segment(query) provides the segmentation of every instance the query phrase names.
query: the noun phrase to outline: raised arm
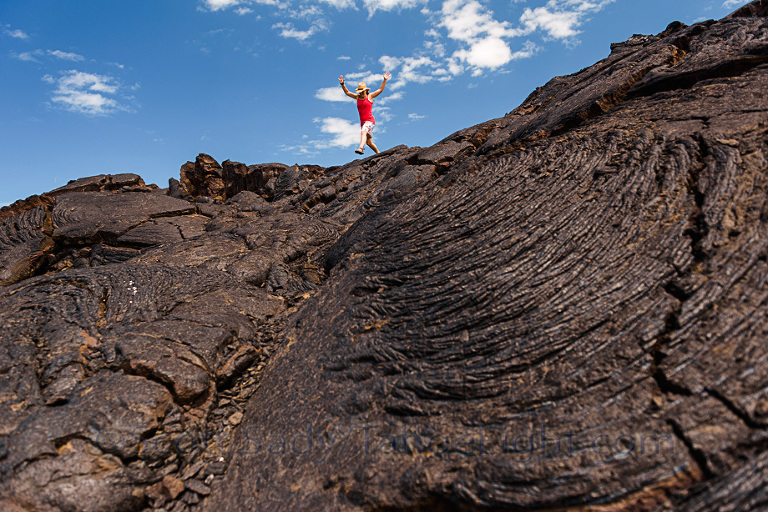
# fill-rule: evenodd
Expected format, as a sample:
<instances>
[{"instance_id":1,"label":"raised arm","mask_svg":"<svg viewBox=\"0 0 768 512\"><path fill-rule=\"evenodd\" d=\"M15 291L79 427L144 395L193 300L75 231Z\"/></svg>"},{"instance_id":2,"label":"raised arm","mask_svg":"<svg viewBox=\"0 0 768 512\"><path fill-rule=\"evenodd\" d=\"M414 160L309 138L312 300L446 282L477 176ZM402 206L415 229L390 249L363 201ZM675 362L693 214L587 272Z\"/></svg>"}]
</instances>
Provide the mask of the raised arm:
<instances>
[{"instance_id":1,"label":"raised arm","mask_svg":"<svg viewBox=\"0 0 768 512\"><path fill-rule=\"evenodd\" d=\"M382 83L378 89L374 91L369 94L369 98L372 99L376 97L382 93L386 85L387 81L391 78L391 74L389 72L385 72L383 76L383 80Z\"/></svg>"},{"instance_id":2,"label":"raised arm","mask_svg":"<svg viewBox=\"0 0 768 512\"><path fill-rule=\"evenodd\" d=\"M357 95L354 94L347 89L344 82L344 78L343 75L339 77L339 81L340 83L344 93L351 98L356 99L357 99Z\"/></svg>"}]
</instances>

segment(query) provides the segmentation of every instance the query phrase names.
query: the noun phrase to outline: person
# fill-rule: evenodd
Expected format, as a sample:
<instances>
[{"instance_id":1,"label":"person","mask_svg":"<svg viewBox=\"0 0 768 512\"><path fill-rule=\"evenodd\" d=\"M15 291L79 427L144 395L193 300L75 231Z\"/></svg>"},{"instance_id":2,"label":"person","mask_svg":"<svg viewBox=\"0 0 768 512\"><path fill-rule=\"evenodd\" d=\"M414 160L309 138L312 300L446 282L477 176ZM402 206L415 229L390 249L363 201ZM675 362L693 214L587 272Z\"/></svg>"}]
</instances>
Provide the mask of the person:
<instances>
[{"instance_id":1,"label":"person","mask_svg":"<svg viewBox=\"0 0 768 512\"><path fill-rule=\"evenodd\" d=\"M364 154L364 146L367 144L377 154L380 152L373 142L372 135L375 125L375 120L372 114L372 100L382 93L385 87L387 82L392 76L388 71L383 74L383 80L379 88L371 93L365 82L360 82L355 90L355 93L350 92L346 87L343 75L339 76L339 81L344 92L349 97L357 100L357 108L359 113L361 128L360 144L358 149L354 151L359 154Z\"/></svg>"}]
</instances>

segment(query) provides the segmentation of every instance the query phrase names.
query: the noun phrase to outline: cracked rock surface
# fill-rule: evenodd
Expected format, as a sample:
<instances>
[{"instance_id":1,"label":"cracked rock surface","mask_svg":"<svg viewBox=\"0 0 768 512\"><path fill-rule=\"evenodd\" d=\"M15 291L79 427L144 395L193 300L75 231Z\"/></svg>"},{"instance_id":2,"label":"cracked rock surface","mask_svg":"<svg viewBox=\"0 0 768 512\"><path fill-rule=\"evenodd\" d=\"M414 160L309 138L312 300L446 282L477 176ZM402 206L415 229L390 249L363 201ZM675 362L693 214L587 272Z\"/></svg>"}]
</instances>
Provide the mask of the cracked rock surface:
<instances>
[{"instance_id":1,"label":"cracked rock surface","mask_svg":"<svg viewBox=\"0 0 768 512\"><path fill-rule=\"evenodd\" d=\"M163 191L130 174L86 178L0 210L0 506L3 510L340 511L625 510L759 510L766 507L768 400L768 46L768 3L757 0L722 20L687 26L674 22L663 33L614 44L608 58L574 75L554 78L506 116L455 133L430 148L399 147L339 167L219 162L205 154L181 167L180 178Z\"/></svg>"}]
</instances>

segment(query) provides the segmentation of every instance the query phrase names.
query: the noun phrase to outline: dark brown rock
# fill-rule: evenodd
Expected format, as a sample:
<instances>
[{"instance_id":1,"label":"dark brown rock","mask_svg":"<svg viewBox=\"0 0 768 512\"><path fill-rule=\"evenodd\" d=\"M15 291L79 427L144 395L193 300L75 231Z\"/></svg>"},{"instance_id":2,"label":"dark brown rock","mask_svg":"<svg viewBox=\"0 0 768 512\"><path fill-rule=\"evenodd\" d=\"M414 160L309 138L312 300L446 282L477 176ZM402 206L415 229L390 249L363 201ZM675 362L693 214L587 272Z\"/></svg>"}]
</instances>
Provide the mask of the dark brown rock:
<instances>
[{"instance_id":1,"label":"dark brown rock","mask_svg":"<svg viewBox=\"0 0 768 512\"><path fill-rule=\"evenodd\" d=\"M96 192L76 192L57 198L52 213L53 238L58 240L90 242L114 240L154 218L193 213L194 209L189 203L163 195L129 194L120 194Z\"/></svg>"},{"instance_id":2,"label":"dark brown rock","mask_svg":"<svg viewBox=\"0 0 768 512\"><path fill-rule=\"evenodd\" d=\"M230 470L212 498L213 509L467 510L572 507L611 502L617 510L700 509L710 496L721 507L759 508L759 498L742 498L762 477L761 448L765 433L762 359L767 269L765 228L768 103L761 92L768 83L768 67L761 50L768 37L766 19L745 17L679 28L659 37L638 38L592 68L550 82L510 115L449 137L446 142L471 142L478 151L452 164L442 179L387 196L383 187L369 210L344 235L325 259L332 278L298 311L285 335L286 342L269 364L245 414ZM416 170L392 166L387 174L393 181ZM405 162L428 166L423 150ZM761 477L743 480L751 466ZM696 482L718 482L711 492Z\"/></svg>"},{"instance_id":3,"label":"dark brown rock","mask_svg":"<svg viewBox=\"0 0 768 512\"><path fill-rule=\"evenodd\" d=\"M72 180L66 185L50 192L45 195L55 197L65 193L76 192L116 191L125 188L132 189L145 187L145 184L139 175L127 173L126 174L104 175L105 174Z\"/></svg>"},{"instance_id":4,"label":"dark brown rock","mask_svg":"<svg viewBox=\"0 0 768 512\"><path fill-rule=\"evenodd\" d=\"M193 480L188 480L184 482L185 487L190 490L200 495L207 496L211 491L210 487L209 487L201 481L192 479Z\"/></svg>"},{"instance_id":5,"label":"dark brown rock","mask_svg":"<svg viewBox=\"0 0 768 512\"><path fill-rule=\"evenodd\" d=\"M229 382L236 377L242 374L245 370L251 366L258 356L258 352L253 346L243 345L236 350L216 372L217 380L221 383L225 383Z\"/></svg>"},{"instance_id":6,"label":"dark brown rock","mask_svg":"<svg viewBox=\"0 0 768 512\"><path fill-rule=\"evenodd\" d=\"M272 194L267 186L268 182L280 175L288 166L277 163L253 165L247 166L241 163L225 160L222 165L223 167L223 175L226 185L226 194L228 198L232 197L243 191L247 191L270 198Z\"/></svg>"},{"instance_id":7,"label":"dark brown rock","mask_svg":"<svg viewBox=\"0 0 768 512\"><path fill-rule=\"evenodd\" d=\"M45 263L44 254L45 244L51 244L50 238L45 233L46 223L51 223L47 216L48 211L43 204L24 210L19 213L0 222L0 284L9 284L30 277L41 266Z\"/></svg>"},{"instance_id":8,"label":"dark brown rock","mask_svg":"<svg viewBox=\"0 0 768 512\"><path fill-rule=\"evenodd\" d=\"M161 503L171 500L175 500L184 490L184 483L179 479L168 475L163 478L163 480L146 488L145 494L147 497Z\"/></svg>"},{"instance_id":9,"label":"dark brown rock","mask_svg":"<svg viewBox=\"0 0 768 512\"><path fill-rule=\"evenodd\" d=\"M0 246L0 508L12 510L285 510L759 510L765 505L768 351L764 342L768 315L768 98L768 27L764 1L755 1L719 23L671 24L663 33L616 44L606 59L572 76L554 78L506 116L459 131L430 148L397 147L338 167L219 164L206 154L182 168L180 186L164 195L130 176L88 178L1 210Z\"/></svg>"},{"instance_id":10,"label":"dark brown rock","mask_svg":"<svg viewBox=\"0 0 768 512\"><path fill-rule=\"evenodd\" d=\"M222 177L222 168L217 161L209 155L201 153L197 157L194 163L189 161L181 167L180 174L180 188L184 194L195 197L200 196L207 196L222 200L226 199L226 193L224 181Z\"/></svg>"}]
</instances>

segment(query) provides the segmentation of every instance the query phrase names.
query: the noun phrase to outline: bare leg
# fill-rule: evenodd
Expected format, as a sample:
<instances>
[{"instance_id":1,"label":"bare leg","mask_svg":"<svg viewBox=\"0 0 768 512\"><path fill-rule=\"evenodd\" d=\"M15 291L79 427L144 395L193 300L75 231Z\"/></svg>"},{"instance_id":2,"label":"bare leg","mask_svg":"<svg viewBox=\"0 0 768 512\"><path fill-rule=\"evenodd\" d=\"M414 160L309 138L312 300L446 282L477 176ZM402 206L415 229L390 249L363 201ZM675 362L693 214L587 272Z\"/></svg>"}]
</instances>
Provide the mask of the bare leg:
<instances>
[{"instance_id":1,"label":"bare leg","mask_svg":"<svg viewBox=\"0 0 768 512\"><path fill-rule=\"evenodd\" d=\"M372 136L371 134L367 134L367 145L373 149L373 150L377 155L379 152L379 151L375 144L373 143Z\"/></svg>"},{"instance_id":2,"label":"bare leg","mask_svg":"<svg viewBox=\"0 0 768 512\"><path fill-rule=\"evenodd\" d=\"M360 144L358 149L362 151L364 147L366 142L366 137L367 135L370 136L366 131L361 131Z\"/></svg>"}]
</instances>

